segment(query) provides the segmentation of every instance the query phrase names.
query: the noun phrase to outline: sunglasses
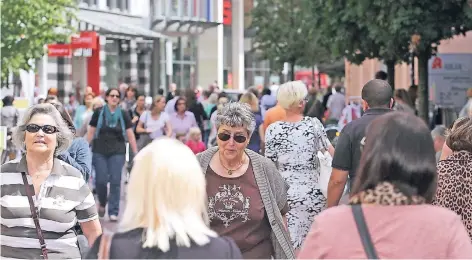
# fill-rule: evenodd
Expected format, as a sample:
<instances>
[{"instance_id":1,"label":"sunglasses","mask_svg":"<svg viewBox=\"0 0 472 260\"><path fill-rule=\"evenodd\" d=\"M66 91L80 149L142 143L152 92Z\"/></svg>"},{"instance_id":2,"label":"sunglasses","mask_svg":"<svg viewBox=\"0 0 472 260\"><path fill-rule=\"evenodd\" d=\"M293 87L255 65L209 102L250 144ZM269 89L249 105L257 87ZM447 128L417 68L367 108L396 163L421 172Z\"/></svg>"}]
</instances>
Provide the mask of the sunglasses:
<instances>
[{"instance_id":1,"label":"sunglasses","mask_svg":"<svg viewBox=\"0 0 472 260\"><path fill-rule=\"evenodd\" d=\"M45 125L41 126L34 124L29 124L23 127L23 128L27 131L31 133L36 133L40 130L41 130L46 134L53 134L59 132L58 128L54 126L50 125Z\"/></svg>"},{"instance_id":2,"label":"sunglasses","mask_svg":"<svg viewBox=\"0 0 472 260\"><path fill-rule=\"evenodd\" d=\"M248 138L242 135L233 135L225 133L220 133L219 132L218 137L221 141L228 141L232 137L234 141L238 143L242 143L246 142L247 139Z\"/></svg>"},{"instance_id":3,"label":"sunglasses","mask_svg":"<svg viewBox=\"0 0 472 260\"><path fill-rule=\"evenodd\" d=\"M119 98L121 96L117 95L109 95L109 97L115 98Z\"/></svg>"}]
</instances>

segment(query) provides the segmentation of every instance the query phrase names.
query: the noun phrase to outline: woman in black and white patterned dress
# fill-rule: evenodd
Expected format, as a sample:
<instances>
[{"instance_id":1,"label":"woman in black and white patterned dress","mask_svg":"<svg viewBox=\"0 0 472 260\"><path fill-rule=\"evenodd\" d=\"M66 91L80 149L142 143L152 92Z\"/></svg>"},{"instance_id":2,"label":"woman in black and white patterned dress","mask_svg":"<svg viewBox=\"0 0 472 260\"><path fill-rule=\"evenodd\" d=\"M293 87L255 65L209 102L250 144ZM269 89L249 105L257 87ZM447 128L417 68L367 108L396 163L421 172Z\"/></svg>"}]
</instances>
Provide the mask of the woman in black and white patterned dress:
<instances>
[{"instance_id":1,"label":"woman in black and white patterned dress","mask_svg":"<svg viewBox=\"0 0 472 260\"><path fill-rule=\"evenodd\" d=\"M276 163L280 172L290 186L288 193L288 199L290 210L287 215L289 232L291 237L294 248L298 249L302 244L313 222L314 217L324 209L326 205L326 199L318 188L318 182L320 166L316 155L319 150L327 150L333 155L334 150L327 137L322 124L318 119L309 117L304 117L303 113L306 103L307 89L305 85L299 81L285 83L280 86L277 95L277 101L286 111L286 119L272 124L267 128L265 139L266 145L265 156L269 158Z\"/></svg>"}]
</instances>

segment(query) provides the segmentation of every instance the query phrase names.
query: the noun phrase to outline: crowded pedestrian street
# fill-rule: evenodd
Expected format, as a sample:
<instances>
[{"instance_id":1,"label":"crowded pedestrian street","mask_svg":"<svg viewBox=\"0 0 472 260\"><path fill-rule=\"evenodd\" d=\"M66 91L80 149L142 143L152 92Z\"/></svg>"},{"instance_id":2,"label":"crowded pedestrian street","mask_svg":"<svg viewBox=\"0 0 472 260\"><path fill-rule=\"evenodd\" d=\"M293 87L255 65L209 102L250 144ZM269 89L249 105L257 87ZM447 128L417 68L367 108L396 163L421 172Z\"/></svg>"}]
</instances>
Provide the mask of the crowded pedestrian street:
<instances>
[{"instance_id":1,"label":"crowded pedestrian street","mask_svg":"<svg viewBox=\"0 0 472 260\"><path fill-rule=\"evenodd\" d=\"M5 259L472 259L472 0L421 1L253 0L34 0L2 0L0 7L1 20L0 143L0 258Z\"/></svg>"}]
</instances>

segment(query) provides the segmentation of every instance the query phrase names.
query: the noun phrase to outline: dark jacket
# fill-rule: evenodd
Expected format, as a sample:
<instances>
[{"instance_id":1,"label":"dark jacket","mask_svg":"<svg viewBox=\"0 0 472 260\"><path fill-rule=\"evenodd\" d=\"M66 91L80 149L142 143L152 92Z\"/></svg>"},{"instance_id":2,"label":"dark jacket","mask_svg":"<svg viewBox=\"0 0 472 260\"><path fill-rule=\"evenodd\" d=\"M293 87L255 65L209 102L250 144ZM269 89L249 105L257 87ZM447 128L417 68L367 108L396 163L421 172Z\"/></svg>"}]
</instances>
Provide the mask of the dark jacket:
<instances>
[{"instance_id":1,"label":"dark jacket","mask_svg":"<svg viewBox=\"0 0 472 260\"><path fill-rule=\"evenodd\" d=\"M207 245L199 246L192 242L191 247L177 246L175 240L170 240L170 250L167 252L163 252L156 247L154 248L142 248L142 239L143 229L140 228L122 233L117 233L113 236L110 248L110 259L242 259L241 252L232 239L223 237L212 237ZM97 259L101 240L101 235L96 240L93 246L86 257L88 259Z\"/></svg>"}]
</instances>

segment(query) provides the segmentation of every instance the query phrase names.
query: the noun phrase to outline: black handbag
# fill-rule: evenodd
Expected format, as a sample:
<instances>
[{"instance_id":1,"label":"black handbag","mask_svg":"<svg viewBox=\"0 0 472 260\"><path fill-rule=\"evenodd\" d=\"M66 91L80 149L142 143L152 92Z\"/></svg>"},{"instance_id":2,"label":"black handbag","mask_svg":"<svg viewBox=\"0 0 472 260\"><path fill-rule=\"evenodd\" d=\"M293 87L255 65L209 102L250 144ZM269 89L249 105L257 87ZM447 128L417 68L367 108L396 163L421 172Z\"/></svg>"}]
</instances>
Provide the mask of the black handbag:
<instances>
[{"instance_id":1,"label":"black handbag","mask_svg":"<svg viewBox=\"0 0 472 260\"><path fill-rule=\"evenodd\" d=\"M356 205L351 205L351 209L354 216L354 217L360 238L364 248L364 250L368 259L379 259L371 238L365 219L362 208L363 207L359 204L354 204Z\"/></svg>"}]
</instances>

